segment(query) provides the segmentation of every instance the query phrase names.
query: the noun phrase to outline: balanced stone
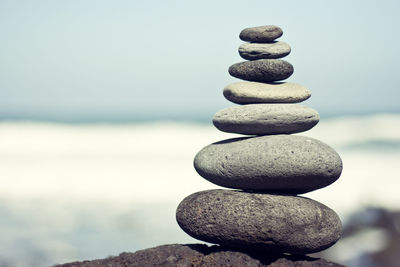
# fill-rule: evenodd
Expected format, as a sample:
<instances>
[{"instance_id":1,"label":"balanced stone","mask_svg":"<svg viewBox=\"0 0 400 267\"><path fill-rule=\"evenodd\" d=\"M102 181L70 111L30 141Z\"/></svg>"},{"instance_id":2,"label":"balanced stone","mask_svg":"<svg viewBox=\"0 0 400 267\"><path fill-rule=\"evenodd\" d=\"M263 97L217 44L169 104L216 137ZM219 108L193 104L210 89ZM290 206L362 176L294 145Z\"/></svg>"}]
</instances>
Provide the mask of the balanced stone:
<instances>
[{"instance_id":1,"label":"balanced stone","mask_svg":"<svg viewBox=\"0 0 400 267\"><path fill-rule=\"evenodd\" d=\"M281 28L271 25L265 25L267 26L263 26L253 27L247 28L241 31L239 35L239 38L244 41L258 43L266 43L271 42L283 35Z\"/></svg>"},{"instance_id":2,"label":"balanced stone","mask_svg":"<svg viewBox=\"0 0 400 267\"><path fill-rule=\"evenodd\" d=\"M238 50L241 57L247 60L268 59L275 59L284 57L289 54L291 50L290 46L286 43L282 42L275 42L271 43L245 43L240 46Z\"/></svg>"},{"instance_id":3,"label":"balanced stone","mask_svg":"<svg viewBox=\"0 0 400 267\"><path fill-rule=\"evenodd\" d=\"M258 60L241 62L230 66L229 70L229 74L234 77L245 80L259 82L267 82L278 81L286 79L291 76L294 70L292 65L288 62L283 60L275 59L260 59Z\"/></svg>"},{"instance_id":4,"label":"balanced stone","mask_svg":"<svg viewBox=\"0 0 400 267\"><path fill-rule=\"evenodd\" d=\"M273 135L247 138L236 138L224 140L207 146L198 152L194 160L194 166L196 170L202 177L215 184L225 187L274 193L291 194L299 194L309 192L329 185L338 179L342 170L342 162L338 154L331 148L322 142L312 138L295 135Z\"/></svg>"},{"instance_id":5,"label":"balanced stone","mask_svg":"<svg viewBox=\"0 0 400 267\"><path fill-rule=\"evenodd\" d=\"M248 105L229 107L218 112L214 115L213 123L217 129L226 132L253 135L282 134L298 133L309 130L319 122L319 116L318 112L311 108L298 104L248 104Z\"/></svg>"},{"instance_id":6,"label":"balanced stone","mask_svg":"<svg viewBox=\"0 0 400 267\"><path fill-rule=\"evenodd\" d=\"M340 238L342 229L340 219L334 211L317 201L297 196L286 196L252 193L228 190L208 190L195 193L187 197L179 204L176 214L177 221L181 228L192 237L208 242L234 248L240 248L250 250L277 251L298 254L304 254L318 252L331 246Z\"/></svg>"},{"instance_id":7,"label":"balanced stone","mask_svg":"<svg viewBox=\"0 0 400 267\"><path fill-rule=\"evenodd\" d=\"M228 85L224 88L223 93L226 99L234 103L241 104L264 103L296 103L301 102L307 99L311 96L311 92L306 88L298 84L294 83L269 83L247 82L237 82Z\"/></svg>"}]
</instances>

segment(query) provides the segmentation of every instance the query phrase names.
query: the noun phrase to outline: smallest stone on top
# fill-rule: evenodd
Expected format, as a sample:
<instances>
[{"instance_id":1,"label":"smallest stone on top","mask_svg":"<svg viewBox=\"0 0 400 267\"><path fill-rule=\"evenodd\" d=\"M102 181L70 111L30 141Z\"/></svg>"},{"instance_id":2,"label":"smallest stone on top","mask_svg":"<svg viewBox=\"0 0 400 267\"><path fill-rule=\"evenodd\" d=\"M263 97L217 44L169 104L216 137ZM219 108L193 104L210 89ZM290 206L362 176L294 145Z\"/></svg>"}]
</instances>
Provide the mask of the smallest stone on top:
<instances>
[{"instance_id":1,"label":"smallest stone on top","mask_svg":"<svg viewBox=\"0 0 400 267\"><path fill-rule=\"evenodd\" d=\"M282 36L283 32L281 28L276 26L270 25L266 25L268 26L262 26L247 28L241 31L239 38L244 41L248 42L257 43L268 43L273 41L281 36Z\"/></svg>"}]
</instances>

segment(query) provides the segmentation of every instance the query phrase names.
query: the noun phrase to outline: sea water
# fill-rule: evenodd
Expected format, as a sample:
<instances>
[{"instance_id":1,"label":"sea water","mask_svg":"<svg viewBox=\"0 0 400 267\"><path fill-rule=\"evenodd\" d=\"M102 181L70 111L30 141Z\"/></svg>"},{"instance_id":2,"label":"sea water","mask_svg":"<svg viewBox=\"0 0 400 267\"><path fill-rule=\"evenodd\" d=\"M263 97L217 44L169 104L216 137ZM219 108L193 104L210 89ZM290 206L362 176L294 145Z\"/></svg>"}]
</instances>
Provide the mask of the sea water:
<instances>
[{"instance_id":1,"label":"sea water","mask_svg":"<svg viewBox=\"0 0 400 267\"><path fill-rule=\"evenodd\" d=\"M203 147L216 141L239 136L234 134L223 133L214 128L211 123L173 122L168 121L115 124L70 124L35 122L10 122L0 122L0 236L0 266L43 266L72 261L109 257L125 251L133 251L163 244L200 242L191 238L180 229L175 220L175 210L180 201L186 196L197 191L219 187L201 178L193 169L193 157ZM344 166L341 178L331 186L303 195L321 202L335 210L344 221L353 212L368 206L381 206L392 210L400 209L399 178L400 150L400 114L378 114L377 115L323 119L315 128L300 135L316 138L333 147L341 156ZM335 255L339 261L346 263L356 255L340 255L340 249Z\"/></svg>"}]
</instances>

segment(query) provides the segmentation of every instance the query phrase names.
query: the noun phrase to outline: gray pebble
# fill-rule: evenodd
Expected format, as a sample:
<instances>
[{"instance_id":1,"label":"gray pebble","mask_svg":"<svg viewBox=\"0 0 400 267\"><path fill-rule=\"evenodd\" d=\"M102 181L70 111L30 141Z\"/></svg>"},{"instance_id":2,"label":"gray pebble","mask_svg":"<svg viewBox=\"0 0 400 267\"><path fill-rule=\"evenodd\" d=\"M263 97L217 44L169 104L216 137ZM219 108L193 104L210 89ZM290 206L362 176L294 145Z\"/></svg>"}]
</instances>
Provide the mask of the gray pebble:
<instances>
[{"instance_id":1,"label":"gray pebble","mask_svg":"<svg viewBox=\"0 0 400 267\"><path fill-rule=\"evenodd\" d=\"M229 190L208 190L195 193L187 197L179 204L176 214L177 221L181 228L192 237L208 242L219 244L235 248L240 248L250 250L261 250L267 252L277 251L296 254L314 253L325 249L331 246L340 238L342 229L339 217L333 210L314 200L296 196L287 196L252 193Z\"/></svg>"},{"instance_id":2,"label":"gray pebble","mask_svg":"<svg viewBox=\"0 0 400 267\"><path fill-rule=\"evenodd\" d=\"M226 99L234 103L241 104L264 103L296 103L301 102L307 99L311 96L311 92L306 88L298 84L294 83L270 83L248 82L237 82L228 85L224 88L223 93Z\"/></svg>"},{"instance_id":3,"label":"gray pebble","mask_svg":"<svg viewBox=\"0 0 400 267\"><path fill-rule=\"evenodd\" d=\"M271 43L245 43L240 46L238 50L241 57L247 60L268 59L273 59L282 58L289 54L291 50L290 46L286 43L282 42L275 42Z\"/></svg>"},{"instance_id":4,"label":"gray pebble","mask_svg":"<svg viewBox=\"0 0 400 267\"><path fill-rule=\"evenodd\" d=\"M298 104L247 104L249 105L236 106L224 109L216 113L213 119L213 123L217 129L226 132L253 135L286 134L297 133L307 131L316 125L319 121L319 116L318 112L311 108Z\"/></svg>"},{"instance_id":5,"label":"gray pebble","mask_svg":"<svg viewBox=\"0 0 400 267\"><path fill-rule=\"evenodd\" d=\"M198 152L194 160L194 166L196 170L202 177L215 184L225 187L285 194L299 194L309 192L329 185L338 179L342 170L342 162L338 154L331 148L322 142L312 138L295 135L272 135L248 138L236 138L224 140L207 146Z\"/></svg>"},{"instance_id":6,"label":"gray pebble","mask_svg":"<svg viewBox=\"0 0 400 267\"><path fill-rule=\"evenodd\" d=\"M283 33L281 28L277 26L271 25L267 25L265 26L261 26L246 28L240 32L239 38L244 41L250 42L261 43L267 43L273 41L281 36L282 36Z\"/></svg>"},{"instance_id":7,"label":"gray pebble","mask_svg":"<svg viewBox=\"0 0 400 267\"><path fill-rule=\"evenodd\" d=\"M234 77L245 80L259 82L269 82L278 81L286 79L291 76L294 70L292 65L288 62L283 60L275 59L261 59L257 60L251 61L246 61L232 65L229 69L229 74Z\"/></svg>"}]
</instances>

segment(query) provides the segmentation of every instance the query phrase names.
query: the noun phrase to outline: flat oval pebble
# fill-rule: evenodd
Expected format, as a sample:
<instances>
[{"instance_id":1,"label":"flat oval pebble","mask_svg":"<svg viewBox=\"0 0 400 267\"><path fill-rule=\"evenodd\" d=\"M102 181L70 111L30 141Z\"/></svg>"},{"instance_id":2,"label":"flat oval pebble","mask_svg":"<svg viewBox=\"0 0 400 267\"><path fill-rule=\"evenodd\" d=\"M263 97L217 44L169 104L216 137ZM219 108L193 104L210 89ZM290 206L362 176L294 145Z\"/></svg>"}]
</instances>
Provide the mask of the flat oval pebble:
<instances>
[{"instance_id":1,"label":"flat oval pebble","mask_svg":"<svg viewBox=\"0 0 400 267\"><path fill-rule=\"evenodd\" d=\"M239 37L241 40L249 42L260 43L266 43L271 42L280 37L283 33L282 29L280 27L272 25L267 25L265 26L261 26L246 28L240 32Z\"/></svg>"},{"instance_id":2,"label":"flat oval pebble","mask_svg":"<svg viewBox=\"0 0 400 267\"><path fill-rule=\"evenodd\" d=\"M287 134L303 132L308 130L315 126L319 121L319 116L318 112L311 108L298 104L247 104L249 105L236 106L224 109L216 113L213 118L213 123L216 128L222 131L226 132L253 135L282 134Z\"/></svg>"},{"instance_id":3,"label":"flat oval pebble","mask_svg":"<svg viewBox=\"0 0 400 267\"><path fill-rule=\"evenodd\" d=\"M311 96L311 92L306 88L298 84L294 83L270 83L248 82L237 82L228 85L224 88L223 93L226 99L234 103L241 104L264 103L296 103L301 102L307 99Z\"/></svg>"},{"instance_id":4,"label":"flat oval pebble","mask_svg":"<svg viewBox=\"0 0 400 267\"><path fill-rule=\"evenodd\" d=\"M272 43L245 43L240 46L238 50L240 56L244 59L248 60L267 59L273 59L282 58L286 56L290 53L291 49L287 43L281 42L274 42Z\"/></svg>"},{"instance_id":5,"label":"flat oval pebble","mask_svg":"<svg viewBox=\"0 0 400 267\"><path fill-rule=\"evenodd\" d=\"M270 82L283 80L288 78L292 75L294 70L292 65L288 62L283 60L275 59L261 59L257 60L251 61L246 61L232 65L229 69L229 74L234 77L245 80L259 82Z\"/></svg>"},{"instance_id":6,"label":"flat oval pebble","mask_svg":"<svg viewBox=\"0 0 400 267\"><path fill-rule=\"evenodd\" d=\"M331 148L322 142L312 138L295 135L272 135L247 138L237 138L224 140L207 146L198 152L194 160L194 166L196 170L202 177L215 184L225 187L285 194L299 194L308 192L328 186L338 179L342 170L342 162L338 154Z\"/></svg>"},{"instance_id":7,"label":"flat oval pebble","mask_svg":"<svg viewBox=\"0 0 400 267\"><path fill-rule=\"evenodd\" d=\"M229 247L249 250L276 251L297 254L315 253L331 246L340 238L342 227L338 215L331 209L316 201L301 197L263 194L243 192L230 190L208 190L195 193L187 197L179 204L176 214L177 222L186 233L195 238L207 242L223 245Z\"/></svg>"}]
</instances>

